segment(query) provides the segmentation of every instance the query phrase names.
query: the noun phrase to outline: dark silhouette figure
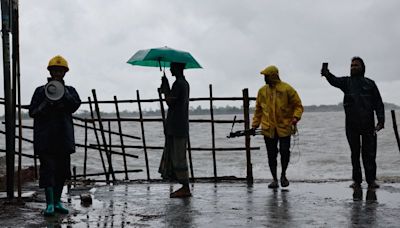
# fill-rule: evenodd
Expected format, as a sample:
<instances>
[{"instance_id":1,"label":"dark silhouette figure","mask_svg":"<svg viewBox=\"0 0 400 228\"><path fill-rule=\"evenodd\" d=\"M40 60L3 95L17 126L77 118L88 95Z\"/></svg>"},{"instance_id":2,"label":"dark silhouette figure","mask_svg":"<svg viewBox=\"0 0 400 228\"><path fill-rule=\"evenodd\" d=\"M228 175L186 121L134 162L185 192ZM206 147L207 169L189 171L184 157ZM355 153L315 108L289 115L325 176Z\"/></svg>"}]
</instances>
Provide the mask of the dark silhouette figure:
<instances>
[{"instance_id":1,"label":"dark silhouette figure","mask_svg":"<svg viewBox=\"0 0 400 228\"><path fill-rule=\"evenodd\" d=\"M81 103L79 96L75 89L71 86L66 86L63 79L67 71L69 70L67 62L62 56L56 56L50 60L48 67L51 77L48 81L56 80L64 85L64 94L61 99L55 101L46 97L46 86L41 86L35 89L29 108L29 114L34 120L34 153L39 156L40 164L40 171L39 186L45 189L46 201L47 206L44 212L44 216L53 216L55 211L60 213L67 214L68 210L61 205L61 195L65 181L70 178L70 154L75 152L75 145L72 115L79 107Z\"/></svg>"},{"instance_id":2,"label":"dark silhouette figure","mask_svg":"<svg viewBox=\"0 0 400 228\"><path fill-rule=\"evenodd\" d=\"M362 156L366 179L369 188L378 188L379 186L376 182L376 161L377 140L376 133L384 127L385 118L384 107L380 93L374 81L364 76L365 72L365 65L363 60L359 57L353 57L351 63L351 68L350 77L337 77L330 72L326 66L322 68L321 73L328 81L331 85L340 89L344 92L344 98L343 102L346 118L346 135L351 151L351 158L353 169L352 178L354 182L350 187L359 188L362 182L362 175L360 161L360 151ZM375 127L374 113L375 111L378 122Z\"/></svg>"},{"instance_id":3,"label":"dark silhouette figure","mask_svg":"<svg viewBox=\"0 0 400 228\"><path fill-rule=\"evenodd\" d=\"M160 165L159 171L163 179L175 180L182 184L182 188L170 194L170 198L190 197L191 194L189 186L188 165L186 155L186 148L189 131L189 91L190 89L183 73L185 67L185 63L176 63L172 62L170 68L171 74L177 78L170 89L168 81L165 76L162 78L161 91L164 95L168 106L168 110L166 122L166 140L163 154Z\"/></svg>"}]
</instances>

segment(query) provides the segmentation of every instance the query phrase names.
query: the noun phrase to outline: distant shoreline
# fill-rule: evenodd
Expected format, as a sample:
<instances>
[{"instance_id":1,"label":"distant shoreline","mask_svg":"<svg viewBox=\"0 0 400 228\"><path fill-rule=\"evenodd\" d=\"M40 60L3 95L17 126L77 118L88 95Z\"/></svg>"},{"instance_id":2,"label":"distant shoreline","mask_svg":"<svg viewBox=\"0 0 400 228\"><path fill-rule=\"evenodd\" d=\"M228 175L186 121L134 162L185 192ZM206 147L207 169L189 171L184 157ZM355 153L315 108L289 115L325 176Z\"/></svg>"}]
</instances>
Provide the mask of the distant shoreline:
<instances>
[{"instance_id":1,"label":"distant shoreline","mask_svg":"<svg viewBox=\"0 0 400 228\"><path fill-rule=\"evenodd\" d=\"M340 103L336 105L312 105L304 106L304 112L343 112L343 105L344 104ZM213 110L213 114L216 115L243 114L243 107L230 106L228 105L224 107L215 107ZM210 109L204 109L200 106L195 107L189 107L189 115L210 115ZM155 110L147 110L143 111L143 116L160 116L160 110L159 109ZM139 116L138 111L125 111L120 112L120 117L133 116ZM385 107L385 110L396 110L400 109L400 107L395 104L389 103L384 103ZM75 116L84 117L90 117L90 112L85 110L79 113L75 114ZM115 113L113 112L108 113L106 112L101 112L101 117L115 117ZM254 113L255 107L250 107L250 114Z\"/></svg>"},{"instance_id":2,"label":"distant shoreline","mask_svg":"<svg viewBox=\"0 0 400 228\"><path fill-rule=\"evenodd\" d=\"M312 105L304 106L304 112L343 112L343 107L342 103L340 103L336 105ZM214 115L244 114L241 107L231 106L228 105L224 107L215 107L213 110ZM204 109L200 106L195 107L189 107L189 115L210 115L210 109ZM125 110L120 112L120 117L126 117L139 116L139 111L129 111ZM155 110L144 110L143 113L144 116L160 116L160 110L159 109ZM86 110L82 110L77 113L73 116L84 118L91 118L90 112ZM400 109L400 107L395 104L389 103L384 103L386 111L391 110L396 110ZM103 118L112 117L116 117L115 112L102 112L100 113ZM22 119L28 119L30 118L27 112L22 112ZM250 113L252 114L255 108L250 106ZM4 121L4 116L1 116L0 119Z\"/></svg>"}]
</instances>

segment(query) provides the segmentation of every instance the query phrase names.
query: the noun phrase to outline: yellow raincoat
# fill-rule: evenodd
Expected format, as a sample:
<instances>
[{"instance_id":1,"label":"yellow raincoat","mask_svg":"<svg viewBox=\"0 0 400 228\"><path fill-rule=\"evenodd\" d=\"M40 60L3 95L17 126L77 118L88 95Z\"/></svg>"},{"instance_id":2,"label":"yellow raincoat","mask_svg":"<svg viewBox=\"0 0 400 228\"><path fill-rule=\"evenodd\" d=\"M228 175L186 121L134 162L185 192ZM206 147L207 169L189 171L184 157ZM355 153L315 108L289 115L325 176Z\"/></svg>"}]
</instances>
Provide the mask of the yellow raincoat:
<instances>
[{"instance_id":1,"label":"yellow raincoat","mask_svg":"<svg viewBox=\"0 0 400 228\"><path fill-rule=\"evenodd\" d=\"M288 84L279 80L278 74L270 75L269 76L274 83L271 85L266 85L259 89L256 101L256 107L252 123L252 128L257 128L261 125L263 135L271 138L275 138L275 133L276 131L279 137L285 137L292 134L292 119L295 117L300 120L304 109L303 108L300 98L295 90Z\"/></svg>"}]
</instances>

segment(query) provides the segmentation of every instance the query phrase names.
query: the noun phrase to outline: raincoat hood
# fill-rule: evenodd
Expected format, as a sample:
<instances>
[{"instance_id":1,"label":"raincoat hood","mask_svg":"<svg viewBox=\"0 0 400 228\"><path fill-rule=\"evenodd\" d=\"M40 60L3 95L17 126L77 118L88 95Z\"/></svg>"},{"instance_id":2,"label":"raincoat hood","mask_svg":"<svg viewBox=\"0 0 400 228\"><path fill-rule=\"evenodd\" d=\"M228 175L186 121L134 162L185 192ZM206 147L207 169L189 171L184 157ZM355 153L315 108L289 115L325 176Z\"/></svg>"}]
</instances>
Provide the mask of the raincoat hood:
<instances>
[{"instance_id":1,"label":"raincoat hood","mask_svg":"<svg viewBox=\"0 0 400 228\"><path fill-rule=\"evenodd\" d=\"M271 82L275 84L278 82L280 82L279 73L279 71L277 67L273 65L270 65L261 71L260 74L261 74L268 77Z\"/></svg>"}]
</instances>

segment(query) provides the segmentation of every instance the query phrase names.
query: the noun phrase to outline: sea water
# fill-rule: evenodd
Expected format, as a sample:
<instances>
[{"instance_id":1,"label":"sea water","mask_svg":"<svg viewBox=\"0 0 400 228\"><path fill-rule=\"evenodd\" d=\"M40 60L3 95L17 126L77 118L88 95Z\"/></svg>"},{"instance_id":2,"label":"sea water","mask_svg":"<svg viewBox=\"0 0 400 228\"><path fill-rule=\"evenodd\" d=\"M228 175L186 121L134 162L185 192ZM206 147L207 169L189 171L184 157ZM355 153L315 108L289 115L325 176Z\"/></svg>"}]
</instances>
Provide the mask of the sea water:
<instances>
[{"instance_id":1,"label":"sea water","mask_svg":"<svg viewBox=\"0 0 400 228\"><path fill-rule=\"evenodd\" d=\"M352 170L350 156L350 151L345 135L344 112L305 112L301 120L298 124L298 135L292 138L291 153L291 159L287 173L288 179L302 181L306 180L315 181L350 179ZM386 112L386 121L385 128L378 133L377 170L378 179L393 178L400 178L400 154L393 130L390 112ZM246 177L246 151L216 151L217 176L227 176ZM253 175L255 179L271 179L265 144L261 135L251 137L251 146L261 148L251 151L251 161L253 169ZM193 172L195 177L214 177L212 151L192 151ZM190 136L191 146L197 148L212 148L211 123L190 123ZM245 147L245 137L231 138L226 137L231 130L232 124L215 124L215 144L216 148L229 147ZM129 174L129 179L147 179L144 150L142 149L126 148L125 153L139 156L139 158L126 158L128 169L142 169L143 172ZM163 128L161 122L144 122L146 146L164 146ZM159 180L158 168L161 157L162 150L155 150L147 149L149 165L150 178ZM87 173L94 173L103 172L102 162L98 150L88 149ZM77 174L83 174L84 148L78 146L76 152L72 156L72 166L76 166ZM141 130L139 122L122 122L122 133L141 137ZM124 164L122 156L112 154L112 163L114 170L124 170ZM75 137L77 143L84 144L85 132L82 127L75 127ZM143 146L142 141L125 137L123 145L130 145ZM23 153L33 154L33 144L23 142ZM93 130L88 130L88 144L97 144ZM214 115L216 120L233 120L234 114L230 115ZM192 115L189 119L210 119L210 115ZM24 129L23 134L24 138L32 139L32 130ZM120 145L119 136L112 135L112 145ZM243 130L243 122L234 125L233 131ZM33 164L32 159L22 158L25 166ZM118 132L118 126L116 122L112 122L111 127L113 131ZM32 126L33 120L23 120L24 125ZM4 149L4 135L0 135L1 144ZM117 174L117 179L123 179L125 174ZM113 148L113 150L121 152L121 148ZM105 179L103 176L89 178ZM242 115L237 115L237 119L243 119ZM105 134L107 142L110 135ZM104 154L104 159L107 167L107 160ZM278 166L280 167L279 157L278 155ZM108 128L107 122L103 127ZM84 124L77 120L76 123ZM101 135L99 134L100 141L102 141Z\"/></svg>"}]
</instances>

